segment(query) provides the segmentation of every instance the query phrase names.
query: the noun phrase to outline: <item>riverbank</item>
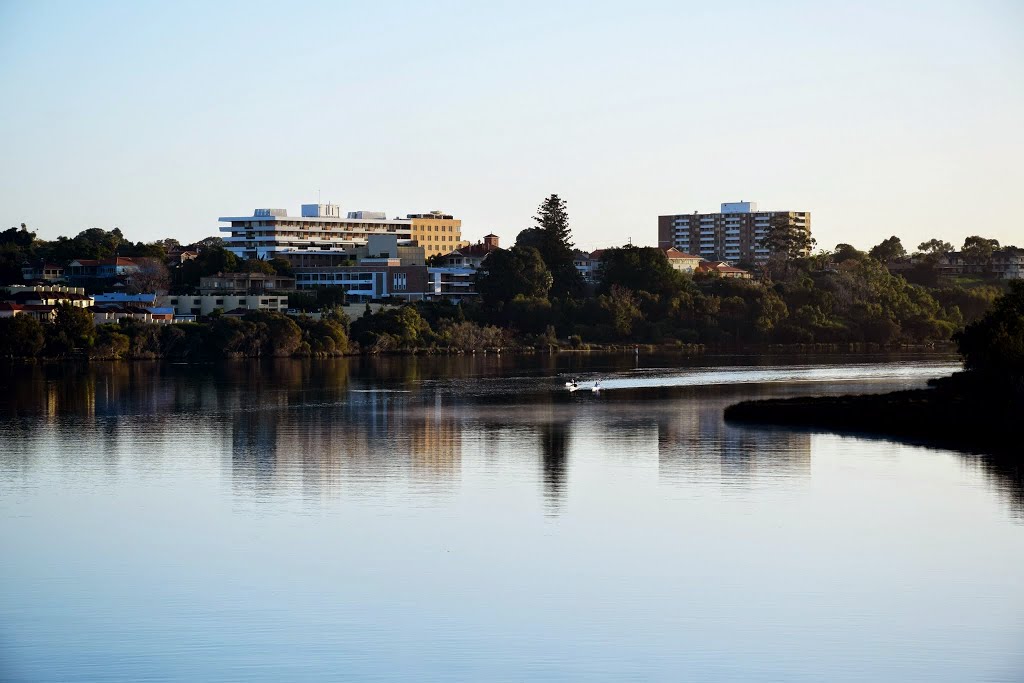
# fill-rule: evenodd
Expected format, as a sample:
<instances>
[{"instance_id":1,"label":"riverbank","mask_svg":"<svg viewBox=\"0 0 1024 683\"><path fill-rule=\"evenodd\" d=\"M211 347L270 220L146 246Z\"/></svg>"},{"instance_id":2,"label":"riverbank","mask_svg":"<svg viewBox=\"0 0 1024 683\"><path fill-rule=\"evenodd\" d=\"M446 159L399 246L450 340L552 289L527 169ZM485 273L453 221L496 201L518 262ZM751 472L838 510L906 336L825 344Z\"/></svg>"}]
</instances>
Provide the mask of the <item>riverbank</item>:
<instances>
[{"instance_id":1,"label":"riverbank","mask_svg":"<svg viewBox=\"0 0 1024 683\"><path fill-rule=\"evenodd\" d=\"M961 372L951 377L933 381L930 388L880 394L807 397L746 401L727 407L723 414L727 423L767 425L899 439L905 441L1008 458L1019 463L1023 460L1019 427L1019 421L1024 413L1024 400L1019 396L991 392L983 383Z\"/></svg>"}]
</instances>

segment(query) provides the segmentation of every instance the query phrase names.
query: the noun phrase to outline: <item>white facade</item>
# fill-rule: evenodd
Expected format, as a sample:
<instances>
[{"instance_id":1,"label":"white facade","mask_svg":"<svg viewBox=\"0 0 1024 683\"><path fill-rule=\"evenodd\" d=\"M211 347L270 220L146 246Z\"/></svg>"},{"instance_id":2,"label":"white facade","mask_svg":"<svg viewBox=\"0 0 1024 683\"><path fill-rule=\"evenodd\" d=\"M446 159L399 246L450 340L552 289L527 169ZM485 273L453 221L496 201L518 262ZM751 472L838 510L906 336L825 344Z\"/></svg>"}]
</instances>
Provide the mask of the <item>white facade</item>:
<instances>
[{"instance_id":1,"label":"white facade","mask_svg":"<svg viewBox=\"0 0 1024 683\"><path fill-rule=\"evenodd\" d=\"M392 233L401 243L408 243L412 238L412 221L408 219L391 219L341 218L339 207L332 205L303 205L301 217L289 217L284 209L257 209L252 216L222 217L218 221L230 223L219 230L228 234L225 238L226 248L238 257L265 259L291 252L349 255L355 248L366 246L370 235Z\"/></svg>"},{"instance_id":2,"label":"white facade","mask_svg":"<svg viewBox=\"0 0 1024 683\"><path fill-rule=\"evenodd\" d=\"M436 268L428 268L428 280L427 293L430 298L445 298L456 302L465 299L478 297L475 285L476 268L467 267L438 267Z\"/></svg>"}]
</instances>

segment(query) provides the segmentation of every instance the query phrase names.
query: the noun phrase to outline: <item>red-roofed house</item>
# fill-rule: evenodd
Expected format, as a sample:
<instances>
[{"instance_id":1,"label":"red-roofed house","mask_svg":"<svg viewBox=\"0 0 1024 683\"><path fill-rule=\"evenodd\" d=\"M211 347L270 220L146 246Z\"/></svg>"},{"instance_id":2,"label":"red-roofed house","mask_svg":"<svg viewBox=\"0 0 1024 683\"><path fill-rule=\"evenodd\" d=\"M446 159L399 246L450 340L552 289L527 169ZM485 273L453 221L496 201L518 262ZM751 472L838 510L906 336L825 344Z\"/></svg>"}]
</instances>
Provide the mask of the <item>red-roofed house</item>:
<instances>
[{"instance_id":1,"label":"red-roofed house","mask_svg":"<svg viewBox=\"0 0 1024 683\"><path fill-rule=\"evenodd\" d=\"M672 268L678 271L692 274L697 270L701 262L701 258L679 250L673 247L662 248Z\"/></svg>"},{"instance_id":2,"label":"red-roofed house","mask_svg":"<svg viewBox=\"0 0 1024 683\"><path fill-rule=\"evenodd\" d=\"M704 261L700 263L695 272L700 274L711 275L717 274L718 276L726 278L745 279L751 279L753 275L749 272L732 266L726 262L720 261Z\"/></svg>"},{"instance_id":3,"label":"red-roofed house","mask_svg":"<svg viewBox=\"0 0 1024 683\"><path fill-rule=\"evenodd\" d=\"M499 237L493 234L489 234L484 237L482 242L461 247L451 252L443 257L445 267L454 268L470 268L477 269L489 253L499 248Z\"/></svg>"},{"instance_id":4,"label":"red-roofed house","mask_svg":"<svg viewBox=\"0 0 1024 683\"><path fill-rule=\"evenodd\" d=\"M0 302L0 318L12 317L24 312L25 308L25 305L9 302Z\"/></svg>"}]
</instances>

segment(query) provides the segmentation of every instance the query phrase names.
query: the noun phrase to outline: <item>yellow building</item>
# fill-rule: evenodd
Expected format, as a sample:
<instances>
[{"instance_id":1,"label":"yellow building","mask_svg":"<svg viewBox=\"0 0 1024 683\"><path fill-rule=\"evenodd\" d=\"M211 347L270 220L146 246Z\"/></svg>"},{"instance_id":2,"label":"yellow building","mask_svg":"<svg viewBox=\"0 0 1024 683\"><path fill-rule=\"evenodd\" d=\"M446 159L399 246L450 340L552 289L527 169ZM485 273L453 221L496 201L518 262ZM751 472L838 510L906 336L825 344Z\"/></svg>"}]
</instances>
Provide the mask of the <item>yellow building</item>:
<instances>
[{"instance_id":1,"label":"yellow building","mask_svg":"<svg viewBox=\"0 0 1024 683\"><path fill-rule=\"evenodd\" d=\"M425 249L426 258L440 254L447 254L467 244L461 240L461 220L455 219L450 215L437 211L423 214L410 214L406 217L411 221L411 238Z\"/></svg>"}]
</instances>

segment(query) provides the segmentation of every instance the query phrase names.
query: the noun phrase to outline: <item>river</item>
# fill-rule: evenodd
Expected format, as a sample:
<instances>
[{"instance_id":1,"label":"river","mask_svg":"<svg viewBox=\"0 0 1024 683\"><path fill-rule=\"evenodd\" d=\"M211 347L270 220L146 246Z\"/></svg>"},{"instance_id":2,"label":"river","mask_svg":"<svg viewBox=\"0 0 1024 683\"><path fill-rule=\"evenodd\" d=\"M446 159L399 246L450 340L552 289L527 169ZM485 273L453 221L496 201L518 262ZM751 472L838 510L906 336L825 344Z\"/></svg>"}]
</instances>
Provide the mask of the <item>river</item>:
<instances>
[{"instance_id":1,"label":"river","mask_svg":"<svg viewBox=\"0 0 1024 683\"><path fill-rule=\"evenodd\" d=\"M1017 681L1024 679L1024 501L1019 481L972 455L863 437L724 425L722 409L747 398L915 388L958 367L945 356L663 357L556 355L244 362L195 367L144 363L21 366L0 368L0 681L590 680ZM575 376L586 389L570 394L562 385Z\"/></svg>"}]
</instances>

